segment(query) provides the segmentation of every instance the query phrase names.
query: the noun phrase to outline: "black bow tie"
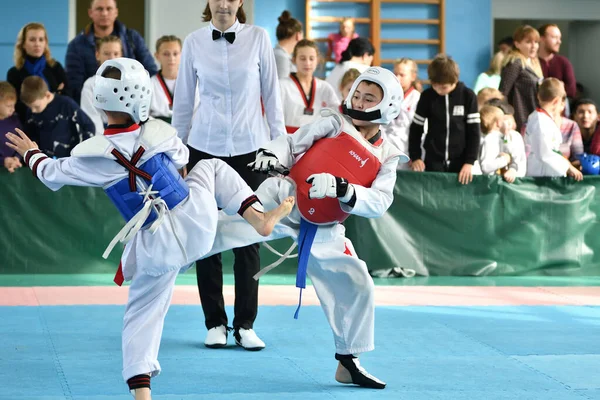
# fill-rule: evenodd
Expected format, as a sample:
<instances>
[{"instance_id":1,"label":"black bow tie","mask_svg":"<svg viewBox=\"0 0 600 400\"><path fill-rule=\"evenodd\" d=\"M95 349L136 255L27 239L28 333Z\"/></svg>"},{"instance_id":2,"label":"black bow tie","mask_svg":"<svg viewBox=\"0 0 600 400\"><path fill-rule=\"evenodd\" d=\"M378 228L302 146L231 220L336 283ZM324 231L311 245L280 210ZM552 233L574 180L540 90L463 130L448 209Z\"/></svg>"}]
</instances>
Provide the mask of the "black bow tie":
<instances>
[{"instance_id":1,"label":"black bow tie","mask_svg":"<svg viewBox=\"0 0 600 400\"><path fill-rule=\"evenodd\" d=\"M219 31L215 29L213 29L212 34L212 38L213 40L217 40L222 37L224 37L231 45L235 40L235 32L226 32L224 33Z\"/></svg>"}]
</instances>

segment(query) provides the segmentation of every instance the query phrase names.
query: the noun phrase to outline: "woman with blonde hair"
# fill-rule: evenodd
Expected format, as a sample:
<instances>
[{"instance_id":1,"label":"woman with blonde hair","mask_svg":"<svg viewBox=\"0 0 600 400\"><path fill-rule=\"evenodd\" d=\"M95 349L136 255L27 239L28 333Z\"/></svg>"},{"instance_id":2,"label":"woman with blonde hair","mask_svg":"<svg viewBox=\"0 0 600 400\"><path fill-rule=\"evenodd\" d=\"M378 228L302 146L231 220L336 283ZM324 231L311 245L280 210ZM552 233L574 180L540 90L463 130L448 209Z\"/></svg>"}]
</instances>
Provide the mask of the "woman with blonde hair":
<instances>
[{"instance_id":1,"label":"woman with blonde hair","mask_svg":"<svg viewBox=\"0 0 600 400\"><path fill-rule=\"evenodd\" d=\"M499 51L493 57L490 62L489 67L487 71L480 74L477 78L473 89L476 94L484 88L489 88L498 89L500 84L501 78L501 74L500 76L505 55L503 52Z\"/></svg>"},{"instance_id":2,"label":"woman with blonde hair","mask_svg":"<svg viewBox=\"0 0 600 400\"><path fill-rule=\"evenodd\" d=\"M499 89L506 98L508 102L515 110L515 118L517 125L517 130L520 131L522 126L527 120L528 116L537 108L537 92L538 86L543 78L543 75L537 54L539 46L540 35L536 29L528 25L518 27L513 36L515 48L508 53L505 59L501 74L501 80Z\"/></svg>"},{"instance_id":3,"label":"woman with blonde hair","mask_svg":"<svg viewBox=\"0 0 600 400\"><path fill-rule=\"evenodd\" d=\"M14 61L15 65L7 71L7 81L11 83L15 88L19 97L22 82L29 76L40 76L46 83L50 91L54 93L60 93L65 91L66 79L66 75L62 65L51 56L47 32L43 24L35 22L27 24L19 31L15 45L14 56ZM16 106L16 110L22 120L24 120L26 116L27 107L19 101Z\"/></svg>"}]
</instances>

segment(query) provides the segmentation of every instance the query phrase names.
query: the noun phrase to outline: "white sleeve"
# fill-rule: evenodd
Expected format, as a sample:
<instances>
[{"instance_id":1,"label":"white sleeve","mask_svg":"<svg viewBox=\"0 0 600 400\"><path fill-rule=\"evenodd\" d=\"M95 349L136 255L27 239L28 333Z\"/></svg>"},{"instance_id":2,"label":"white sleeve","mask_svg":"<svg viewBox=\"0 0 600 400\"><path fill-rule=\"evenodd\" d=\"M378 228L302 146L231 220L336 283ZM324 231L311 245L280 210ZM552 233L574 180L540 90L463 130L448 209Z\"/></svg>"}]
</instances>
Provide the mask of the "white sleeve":
<instances>
[{"instance_id":1,"label":"white sleeve","mask_svg":"<svg viewBox=\"0 0 600 400\"><path fill-rule=\"evenodd\" d=\"M260 27L262 37L260 51L260 67L261 95L270 132L270 136L272 140L278 137L286 134L278 77L277 76L277 68L273 51L267 32Z\"/></svg>"},{"instance_id":2,"label":"white sleeve","mask_svg":"<svg viewBox=\"0 0 600 400\"><path fill-rule=\"evenodd\" d=\"M96 135L102 135L104 131L104 125L100 111L93 104L93 86L92 84L93 78L89 78L84 84L81 92L80 107L84 112L92 121L94 123Z\"/></svg>"},{"instance_id":3,"label":"white sleeve","mask_svg":"<svg viewBox=\"0 0 600 400\"><path fill-rule=\"evenodd\" d=\"M176 82L176 95L174 99L172 121L172 125L176 130L183 143L187 143L192 123L192 118L194 113L196 97L197 79L193 66L194 50L192 47L191 38L189 35L184 42L181 57L180 65Z\"/></svg>"},{"instance_id":4,"label":"white sleeve","mask_svg":"<svg viewBox=\"0 0 600 400\"><path fill-rule=\"evenodd\" d=\"M53 191L58 191L63 185L80 186L93 186L91 187L103 186L110 182L114 179L114 174L103 173L106 169L108 159L100 158L87 158L69 157L58 159L52 159L47 157L40 161L35 172L37 177L42 183Z\"/></svg>"},{"instance_id":5,"label":"white sleeve","mask_svg":"<svg viewBox=\"0 0 600 400\"><path fill-rule=\"evenodd\" d=\"M292 166L297 156L304 153L318 140L327 137L334 137L339 134L342 124L339 116L328 116L320 119L312 123L303 126L293 134L288 134L281 136L261 147L275 154L281 164L287 168Z\"/></svg>"},{"instance_id":6,"label":"white sleeve","mask_svg":"<svg viewBox=\"0 0 600 400\"><path fill-rule=\"evenodd\" d=\"M172 161L176 168L180 169L188 164L189 160L189 150L186 145L184 145L182 141L178 136L174 136L160 146L168 149L163 151Z\"/></svg>"},{"instance_id":7,"label":"white sleeve","mask_svg":"<svg viewBox=\"0 0 600 400\"><path fill-rule=\"evenodd\" d=\"M482 172L484 175L492 174L500 168L507 167L508 163L504 157L499 157L500 151L500 144L496 136L492 134L494 136L488 136L484 138L480 154L479 161Z\"/></svg>"},{"instance_id":8,"label":"white sleeve","mask_svg":"<svg viewBox=\"0 0 600 400\"><path fill-rule=\"evenodd\" d=\"M388 209L393 201L393 195L397 174L398 157L393 157L384 162L370 188L355 184L351 184L354 188L356 197L356 201L353 207L347 204L340 202L342 210L351 214L369 218L376 218L382 216Z\"/></svg>"}]
</instances>

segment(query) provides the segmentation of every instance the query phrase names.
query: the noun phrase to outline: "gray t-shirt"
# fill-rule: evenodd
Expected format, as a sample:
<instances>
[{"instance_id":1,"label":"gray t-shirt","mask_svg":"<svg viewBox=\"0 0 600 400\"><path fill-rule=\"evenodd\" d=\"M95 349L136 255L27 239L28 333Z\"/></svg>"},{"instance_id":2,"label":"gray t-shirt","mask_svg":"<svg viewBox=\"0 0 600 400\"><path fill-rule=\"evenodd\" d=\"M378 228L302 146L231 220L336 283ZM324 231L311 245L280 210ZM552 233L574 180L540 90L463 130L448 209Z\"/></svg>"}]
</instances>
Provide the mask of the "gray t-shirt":
<instances>
[{"instance_id":1,"label":"gray t-shirt","mask_svg":"<svg viewBox=\"0 0 600 400\"><path fill-rule=\"evenodd\" d=\"M283 48L278 44L274 49L275 60L277 68L277 74L279 79L289 76L291 72L296 72L296 66L292 62L292 55L290 54Z\"/></svg>"}]
</instances>

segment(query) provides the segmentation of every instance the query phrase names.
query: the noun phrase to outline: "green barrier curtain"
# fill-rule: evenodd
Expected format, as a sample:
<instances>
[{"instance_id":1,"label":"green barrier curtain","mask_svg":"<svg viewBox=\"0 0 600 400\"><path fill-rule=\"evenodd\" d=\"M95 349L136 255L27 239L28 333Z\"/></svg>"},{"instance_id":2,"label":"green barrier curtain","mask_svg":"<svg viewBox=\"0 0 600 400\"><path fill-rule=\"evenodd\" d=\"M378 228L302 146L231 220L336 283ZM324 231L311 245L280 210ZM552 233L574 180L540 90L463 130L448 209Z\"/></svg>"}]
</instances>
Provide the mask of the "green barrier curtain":
<instances>
[{"instance_id":1,"label":"green barrier curtain","mask_svg":"<svg viewBox=\"0 0 600 400\"><path fill-rule=\"evenodd\" d=\"M597 218L600 208L596 187L600 186L600 178L588 177L581 183L559 178L523 179L513 184L506 184L496 177L476 177L472 185L460 186L454 174L416 173L400 171L395 189L395 201L387 214L379 219L350 218L345 225L358 254L373 270L400 267L412 268L422 275L600 275L600 256L593 251L600 246ZM0 238L0 273L11 274L88 273L113 273L118 263L120 252L117 246L107 261L100 257L106 246L124 223L102 190L97 188L65 187L57 192L52 192L31 176L30 171L24 168L13 174L0 171L0 216L5 225ZM295 273L296 259L289 259L276 269L277 273ZM263 267L278 258L262 247ZM290 246L292 240L286 239L273 244L282 253ZM223 258L226 273L231 271L232 253L228 251Z\"/></svg>"}]
</instances>

